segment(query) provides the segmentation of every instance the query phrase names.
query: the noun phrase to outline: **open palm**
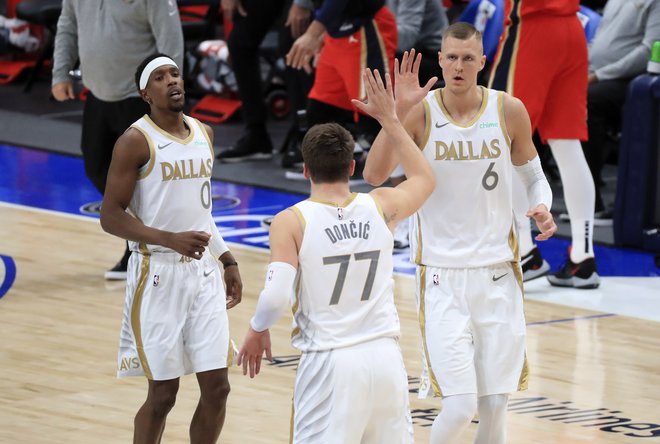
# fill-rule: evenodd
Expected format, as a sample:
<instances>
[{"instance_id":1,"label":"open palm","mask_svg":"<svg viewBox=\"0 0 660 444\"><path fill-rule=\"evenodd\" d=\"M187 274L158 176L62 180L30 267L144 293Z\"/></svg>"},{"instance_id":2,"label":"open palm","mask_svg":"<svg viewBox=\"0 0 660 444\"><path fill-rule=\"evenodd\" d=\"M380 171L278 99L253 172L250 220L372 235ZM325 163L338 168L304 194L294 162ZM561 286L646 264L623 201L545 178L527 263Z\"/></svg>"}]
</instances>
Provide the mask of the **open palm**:
<instances>
[{"instance_id":1,"label":"open palm","mask_svg":"<svg viewBox=\"0 0 660 444\"><path fill-rule=\"evenodd\" d=\"M415 55L415 51L413 48L410 52L406 51L403 55L400 64L398 59L394 59L394 94L396 101L397 112L407 113L413 106L422 101L427 94L438 79L434 77L429 80L423 88L419 84L419 68L422 57L422 53Z\"/></svg>"}]
</instances>

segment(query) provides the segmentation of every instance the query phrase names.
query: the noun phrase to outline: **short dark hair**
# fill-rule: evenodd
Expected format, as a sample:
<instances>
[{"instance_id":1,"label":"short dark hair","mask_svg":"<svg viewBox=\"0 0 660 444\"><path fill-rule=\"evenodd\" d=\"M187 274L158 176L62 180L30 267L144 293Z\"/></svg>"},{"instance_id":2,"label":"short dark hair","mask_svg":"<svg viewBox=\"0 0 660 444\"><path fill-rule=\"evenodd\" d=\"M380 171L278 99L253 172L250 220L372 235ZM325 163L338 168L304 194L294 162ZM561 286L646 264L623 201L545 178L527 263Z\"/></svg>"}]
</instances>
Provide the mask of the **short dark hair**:
<instances>
[{"instance_id":1,"label":"short dark hair","mask_svg":"<svg viewBox=\"0 0 660 444\"><path fill-rule=\"evenodd\" d=\"M135 75L135 80L136 86L139 92L141 89L139 84L140 82L140 78L142 74L148 63L155 59L159 57L166 57L171 58L170 56L162 53L157 53L149 56L144 59L139 65L136 70Z\"/></svg>"},{"instance_id":2,"label":"short dark hair","mask_svg":"<svg viewBox=\"0 0 660 444\"><path fill-rule=\"evenodd\" d=\"M481 43L483 48L483 40L482 33L478 30L471 24L466 22L456 22L451 25L444 30L442 37L443 43L447 37L451 37L460 40L468 40L471 38L475 38Z\"/></svg>"},{"instance_id":3,"label":"short dark hair","mask_svg":"<svg viewBox=\"0 0 660 444\"><path fill-rule=\"evenodd\" d=\"M316 125L309 129L302 141L302 153L304 162L314 183L324 183L347 182L349 178L349 170L353 155L355 142L350 132L337 123L327 123Z\"/></svg>"}]
</instances>

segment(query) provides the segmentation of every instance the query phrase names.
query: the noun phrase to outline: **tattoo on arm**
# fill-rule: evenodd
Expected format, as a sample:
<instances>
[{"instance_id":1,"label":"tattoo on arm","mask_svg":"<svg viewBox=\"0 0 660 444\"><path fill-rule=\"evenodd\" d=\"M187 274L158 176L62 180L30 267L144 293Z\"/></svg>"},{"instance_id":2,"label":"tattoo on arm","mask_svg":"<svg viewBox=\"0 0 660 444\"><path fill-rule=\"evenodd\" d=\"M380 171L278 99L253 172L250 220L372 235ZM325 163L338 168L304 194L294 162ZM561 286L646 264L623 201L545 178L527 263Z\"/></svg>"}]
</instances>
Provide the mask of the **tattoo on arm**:
<instances>
[{"instance_id":1,"label":"tattoo on arm","mask_svg":"<svg viewBox=\"0 0 660 444\"><path fill-rule=\"evenodd\" d=\"M388 224L393 220L395 219L398 214L398 210L395 209L391 214L383 214L386 224Z\"/></svg>"}]
</instances>

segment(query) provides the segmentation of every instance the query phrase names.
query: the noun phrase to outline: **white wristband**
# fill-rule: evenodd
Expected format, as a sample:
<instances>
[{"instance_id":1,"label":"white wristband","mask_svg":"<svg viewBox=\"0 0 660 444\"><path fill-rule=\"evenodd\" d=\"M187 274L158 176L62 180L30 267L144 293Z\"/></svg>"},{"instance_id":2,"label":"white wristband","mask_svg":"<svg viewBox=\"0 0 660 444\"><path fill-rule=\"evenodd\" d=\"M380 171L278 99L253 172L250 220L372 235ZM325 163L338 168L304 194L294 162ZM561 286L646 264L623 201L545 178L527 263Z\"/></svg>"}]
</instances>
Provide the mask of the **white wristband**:
<instances>
[{"instance_id":1,"label":"white wristband","mask_svg":"<svg viewBox=\"0 0 660 444\"><path fill-rule=\"evenodd\" d=\"M514 166L515 169L524 185L525 185L530 206L532 208L540 204L544 204L550 211L553 197L551 188L542 170L539 156L537 155L525 164L520 166Z\"/></svg>"},{"instance_id":2,"label":"white wristband","mask_svg":"<svg viewBox=\"0 0 660 444\"><path fill-rule=\"evenodd\" d=\"M209 228L211 233L211 238L209 242L209 249L214 257L217 259L229 250L229 249L221 235L212 217L210 219L210 224Z\"/></svg>"}]
</instances>

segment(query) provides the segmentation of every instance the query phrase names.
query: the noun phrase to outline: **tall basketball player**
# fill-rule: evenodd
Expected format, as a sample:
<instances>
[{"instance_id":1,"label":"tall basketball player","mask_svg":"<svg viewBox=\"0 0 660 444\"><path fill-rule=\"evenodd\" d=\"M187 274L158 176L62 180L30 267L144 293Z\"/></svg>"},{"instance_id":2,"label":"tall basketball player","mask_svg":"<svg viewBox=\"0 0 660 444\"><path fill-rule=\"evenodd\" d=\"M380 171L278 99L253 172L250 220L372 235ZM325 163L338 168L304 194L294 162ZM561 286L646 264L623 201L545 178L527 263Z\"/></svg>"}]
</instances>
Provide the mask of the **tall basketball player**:
<instances>
[{"instance_id":1,"label":"tall basketball player","mask_svg":"<svg viewBox=\"0 0 660 444\"><path fill-rule=\"evenodd\" d=\"M434 172L437 185L432 195L417 213L412 223L411 256L417 266L417 295L420 325L424 341L424 359L427 369L419 389L423 398L431 387L437 396L443 396L442 410L432 424L431 443L457 443L478 409L480 419L475 443L503 444L506 439L505 418L509 392L525 387L527 376L521 270L513 216L511 183L514 169L525 184L531 205L527 214L535 219L541 231L538 240L548 239L556 229L550 210L552 195L532 141L529 117L522 103L508 94L477 86L477 76L485 64L481 34L471 25L459 22L450 26L444 33L439 61L447 87L430 91L419 87L416 75L403 75L395 84L396 110ZM379 184L388 178L398 161L395 143L381 131L368 157L364 176L371 184ZM403 58L403 66L413 63L412 55ZM419 55L413 65L419 65Z\"/></svg>"}]
</instances>

